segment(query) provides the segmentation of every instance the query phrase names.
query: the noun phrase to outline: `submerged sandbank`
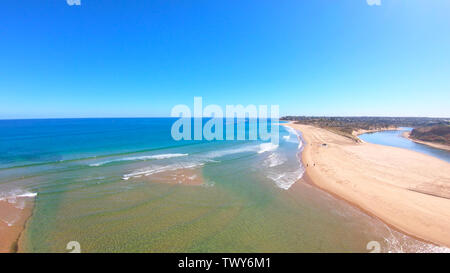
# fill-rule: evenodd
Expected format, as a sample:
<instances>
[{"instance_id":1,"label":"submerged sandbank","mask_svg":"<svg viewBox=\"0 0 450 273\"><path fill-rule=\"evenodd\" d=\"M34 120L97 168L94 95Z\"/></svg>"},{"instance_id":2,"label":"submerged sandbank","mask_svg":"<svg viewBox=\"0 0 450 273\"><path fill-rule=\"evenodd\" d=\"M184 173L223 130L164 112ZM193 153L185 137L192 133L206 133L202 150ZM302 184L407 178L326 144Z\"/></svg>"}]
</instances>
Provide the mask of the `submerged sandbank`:
<instances>
[{"instance_id":1,"label":"submerged sandbank","mask_svg":"<svg viewBox=\"0 0 450 273\"><path fill-rule=\"evenodd\" d=\"M204 181L202 173L201 168L185 168L187 169L170 170L146 176L137 177L136 179L142 180L146 180L150 182L158 183L177 184L189 186L199 186L204 184Z\"/></svg>"}]
</instances>

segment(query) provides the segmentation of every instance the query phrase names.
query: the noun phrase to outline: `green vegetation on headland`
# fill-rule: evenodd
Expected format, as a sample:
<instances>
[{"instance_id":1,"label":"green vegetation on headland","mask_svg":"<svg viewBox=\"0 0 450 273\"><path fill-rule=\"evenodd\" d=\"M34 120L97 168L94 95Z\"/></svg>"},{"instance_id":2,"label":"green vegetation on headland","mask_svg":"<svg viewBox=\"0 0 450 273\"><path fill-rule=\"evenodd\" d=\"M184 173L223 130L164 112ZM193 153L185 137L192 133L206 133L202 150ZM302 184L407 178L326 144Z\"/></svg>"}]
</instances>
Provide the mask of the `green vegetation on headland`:
<instances>
[{"instance_id":1,"label":"green vegetation on headland","mask_svg":"<svg viewBox=\"0 0 450 273\"><path fill-rule=\"evenodd\" d=\"M420 127L416 128L412 130L409 136L410 138L422 141L442 144L446 145L450 145L450 124L439 124L441 125L436 125Z\"/></svg>"},{"instance_id":2,"label":"green vegetation on headland","mask_svg":"<svg viewBox=\"0 0 450 273\"><path fill-rule=\"evenodd\" d=\"M302 116L285 116L279 120L292 121L296 123L316 126L350 138L358 142L360 141L355 135L355 133L362 130L371 131L393 129L400 127L406 127L423 128L434 127L438 128L445 127L449 128L450 124L450 118L437 118L415 117L324 117ZM429 137L427 141L431 141L433 142L437 140L441 141L446 131L447 140L448 142L448 131L442 130L433 130L434 137Z\"/></svg>"}]
</instances>

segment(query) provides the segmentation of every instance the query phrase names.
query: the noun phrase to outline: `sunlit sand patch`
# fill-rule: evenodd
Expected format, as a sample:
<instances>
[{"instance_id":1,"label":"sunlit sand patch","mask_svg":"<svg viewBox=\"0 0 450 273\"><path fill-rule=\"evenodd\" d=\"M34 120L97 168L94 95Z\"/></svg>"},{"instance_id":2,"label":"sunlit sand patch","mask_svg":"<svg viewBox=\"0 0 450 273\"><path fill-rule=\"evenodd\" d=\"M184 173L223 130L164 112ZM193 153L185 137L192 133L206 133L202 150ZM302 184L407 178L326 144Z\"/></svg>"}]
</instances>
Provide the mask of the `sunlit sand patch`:
<instances>
[{"instance_id":1,"label":"sunlit sand patch","mask_svg":"<svg viewBox=\"0 0 450 273\"><path fill-rule=\"evenodd\" d=\"M161 183L176 184L192 186L197 186L204 185L204 181L201 170L200 168L188 168L186 169L170 170L163 172L157 173L147 176L143 176L137 179L142 180L147 180L152 182Z\"/></svg>"}]
</instances>

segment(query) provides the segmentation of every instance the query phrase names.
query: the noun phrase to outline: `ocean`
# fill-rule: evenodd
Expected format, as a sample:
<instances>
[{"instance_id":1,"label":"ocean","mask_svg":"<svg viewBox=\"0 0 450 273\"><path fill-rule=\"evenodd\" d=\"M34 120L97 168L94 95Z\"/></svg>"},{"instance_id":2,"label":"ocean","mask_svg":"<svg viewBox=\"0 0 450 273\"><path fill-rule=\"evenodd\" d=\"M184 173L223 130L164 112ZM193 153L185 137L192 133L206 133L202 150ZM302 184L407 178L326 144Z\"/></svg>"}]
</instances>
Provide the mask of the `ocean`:
<instances>
[{"instance_id":1,"label":"ocean","mask_svg":"<svg viewBox=\"0 0 450 273\"><path fill-rule=\"evenodd\" d=\"M0 120L0 199L23 209L25 202L33 205L32 214L20 239L19 250L25 252L68 252L67 244L73 241L78 242L82 252L369 252L368 243L374 241L379 243L382 252L421 251L440 251L437 247L416 240L393 230L377 219L365 214L352 206L316 188L305 179L301 158L302 142L300 133L279 125L279 145L260 140L209 141L203 140L190 140L174 141L170 134L173 118L112 118L98 119ZM11 226L15 225L14 218L0 216L0 220ZM249 124L256 121L245 120L247 136Z\"/></svg>"}]
</instances>

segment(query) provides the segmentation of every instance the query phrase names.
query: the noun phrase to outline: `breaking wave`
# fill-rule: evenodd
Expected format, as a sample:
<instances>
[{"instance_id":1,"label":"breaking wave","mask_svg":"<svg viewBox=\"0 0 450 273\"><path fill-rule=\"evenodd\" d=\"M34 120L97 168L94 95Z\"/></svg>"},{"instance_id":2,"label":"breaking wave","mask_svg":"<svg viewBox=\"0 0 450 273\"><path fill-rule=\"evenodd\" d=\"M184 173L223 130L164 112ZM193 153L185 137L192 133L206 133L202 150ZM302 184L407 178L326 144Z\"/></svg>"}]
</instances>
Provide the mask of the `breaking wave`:
<instances>
[{"instance_id":1,"label":"breaking wave","mask_svg":"<svg viewBox=\"0 0 450 273\"><path fill-rule=\"evenodd\" d=\"M384 238L385 244L386 242L387 247L383 248L384 252L393 253L450 253L450 248L445 247L441 246L437 246L429 243L418 241L411 243L409 237L401 233L391 229L386 225L385 226L389 232L388 236Z\"/></svg>"},{"instance_id":2,"label":"breaking wave","mask_svg":"<svg viewBox=\"0 0 450 273\"><path fill-rule=\"evenodd\" d=\"M247 145L245 146L236 148L232 148L215 151L209 152L204 155L205 158L218 158L229 155L241 153L250 152L257 152L259 148L259 145Z\"/></svg>"},{"instance_id":3,"label":"breaking wave","mask_svg":"<svg viewBox=\"0 0 450 273\"><path fill-rule=\"evenodd\" d=\"M286 126L285 128L289 133L289 135L283 137L286 141L298 143L298 149L296 153L296 157L298 161L298 166L296 166L294 170L290 169L286 170L282 165L288 160L283 154L279 153L273 152L265 159L263 165L267 168L271 168L267 172L266 177L274 181L277 186L282 189L287 190L303 176L305 170L300 158L303 145L303 141L302 140L299 132L292 128ZM261 152L272 151L278 148L278 145L268 145L269 143L263 143L267 146L262 147Z\"/></svg>"},{"instance_id":4,"label":"breaking wave","mask_svg":"<svg viewBox=\"0 0 450 273\"><path fill-rule=\"evenodd\" d=\"M225 149L216 151L209 152L203 157L210 158L217 158L229 155L248 152L254 152L259 154L267 152L276 150L277 149L279 145L274 144L269 142L270 143L262 143L258 145L248 145L240 147L234 148Z\"/></svg>"},{"instance_id":5,"label":"breaking wave","mask_svg":"<svg viewBox=\"0 0 450 273\"><path fill-rule=\"evenodd\" d=\"M288 142L291 142L298 143L298 149L301 149L303 144L303 141L301 137L301 133L298 131L288 126L284 126L284 128L288 131L289 135L283 136L283 139Z\"/></svg>"},{"instance_id":6,"label":"breaking wave","mask_svg":"<svg viewBox=\"0 0 450 273\"><path fill-rule=\"evenodd\" d=\"M10 204L12 206L17 209L23 210L25 208L27 199L35 198L37 195L37 193L26 191L19 189L15 190L14 190L7 192L1 192L0 195L0 202L6 202ZM13 226L20 218L20 214L14 213L16 214L10 215L1 215L0 220L1 221L7 224L7 226Z\"/></svg>"},{"instance_id":7,"label":"breaking wave","mask_svg":"<svg viewBox=\"0 0 450 273\"><path fill-rule=\"evenodd\" d=\"M0 201L6 201L13 204L16 203L18 199L23 198L33 198L37 196L37 193L30 192L22 190L14 190L4 193L0 193Z\"/></svg>"},{"instance_id":8,"label":"breaking wave","mask_svg":"<svg viewBox=\"0 0 450 273\"><path fill-rule=\"evenodd\" d=\"M260 144L260 148L258 152L260 154L262 153L276 150L279 146L278 144L274 144L270 142L268 143L264 143Z\"/></svg>"},{"instance_id":9,"label":"breaking wave","mask_svg":"<svg viewBox=\"0 0 450 273\"><path fill-rule=\"evenodd\" d=\"M142 160L140 161L151 160L156 160L172 158L179 157L187 156L188 154L175 153L173 154L168 154L150 155L144 156L128 157L110 160L96 163L89 164L89 166L94 167L100 166L114 162L125 161L135 161Z\"/></svg>"},{"instance_id":10,"label":"breaking wave","mask_svg":"<svg viewBox=\"0 0 450 273\"><path fill-rule=\"evenodd\" d=\"M264 161L264 166L271 168L274 167L281 165L287 161L287 158L284 156L278 153L271 153Z\"/></svg>"},{"instance_id":11,"label":"breaking wave","mask_svg":"<svg viewBox=\"0 0 450 273\"><path fill-rule=\"evenodd\" d=\"M282 189L287 190L297 181L303 176L304 171L303 167L298 169L292 172L274 173L270 173L266 176L274 181L278 187Z\"/></svg>"},{"instance_id":12,"label":"breaking wave","mask_svg":"<svg viewBox=\"0 0 450 273\"><path fill-rule=\"evenodd\" d=\"M173 164L162 166L155 165L147 168L139 169L131 173L126 174L122 176L122 180L127 180L131 178L139 178L143 176L149 176L158 173L169 171L173 171L181 169L189 169L199 167L204 165L204 163L202 162L193 162L191 163L181 163Z\"/></svg>"}]
</instances>

